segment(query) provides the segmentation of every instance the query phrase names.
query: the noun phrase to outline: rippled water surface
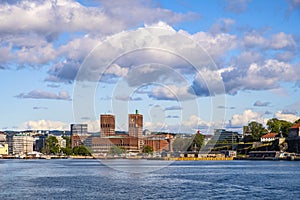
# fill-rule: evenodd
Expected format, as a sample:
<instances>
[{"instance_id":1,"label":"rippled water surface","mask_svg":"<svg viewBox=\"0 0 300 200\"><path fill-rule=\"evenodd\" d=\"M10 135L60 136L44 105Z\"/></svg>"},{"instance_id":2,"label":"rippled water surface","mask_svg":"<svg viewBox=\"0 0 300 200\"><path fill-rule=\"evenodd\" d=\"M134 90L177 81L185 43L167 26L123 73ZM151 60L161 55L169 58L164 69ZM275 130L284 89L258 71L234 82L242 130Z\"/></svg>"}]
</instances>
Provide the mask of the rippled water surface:
<instances>
[{"instance_id":1,"label":"rippled water surface","mask_svg":"<svg viewBox=\"0 0 300 200\"><path fill-rule=\"evenodd\" d=\"M65 160L0 160L0 199L245 199L300 199L300 162L276 161L180 161L174 162L141 160L119 160L107 161L102 163L97 160L83 160L67 159Z\"/></svg>"}]
</instances>

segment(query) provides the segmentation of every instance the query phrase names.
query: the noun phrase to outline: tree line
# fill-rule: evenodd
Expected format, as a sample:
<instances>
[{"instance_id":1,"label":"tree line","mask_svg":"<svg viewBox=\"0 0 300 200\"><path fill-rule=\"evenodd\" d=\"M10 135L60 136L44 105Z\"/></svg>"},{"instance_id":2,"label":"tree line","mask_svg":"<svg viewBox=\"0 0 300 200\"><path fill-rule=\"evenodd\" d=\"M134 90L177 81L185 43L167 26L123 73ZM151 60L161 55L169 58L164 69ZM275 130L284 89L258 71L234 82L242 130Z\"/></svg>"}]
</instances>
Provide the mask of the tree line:
<instances>
[{"instance_id":1,"label":"tree line","mask_svg":"<svg viewBox=\"0 0 300 200\"><path fill-rule=\"evenodd\" d=\"M281 134L282 137L288 137L289 129L294 125L298 123L300 123L300 119L297 120L293 123L288 121L282 120L280 120L276 118L271 118L273 119L269 119L266 124L267 126L268 127L264 127L263 124L253 121L248 124L248 131L252 134L244 137L245 142L258 141L259 141L262 136L270 132L275 133Z\"/></svg>"},{"instance_id":2,"label":"tree line","mask_svg":"<svg viewBox=\"0 0 300 200\"><path fill-rule=\"evenodd\" d=\"M60 146L56 137L54 136L48 136L46 139L45 144L42 150L42 153L49 155L51 154L54 155L62 155L60 154L67 155L73 155L90 156L91 154L88 149L84 146L83 145L72 148L71 143L71 138L68 136L63 136L62 138L66 140L66 147L64 148L60 147Z\"/></svg>"}]
</instances>

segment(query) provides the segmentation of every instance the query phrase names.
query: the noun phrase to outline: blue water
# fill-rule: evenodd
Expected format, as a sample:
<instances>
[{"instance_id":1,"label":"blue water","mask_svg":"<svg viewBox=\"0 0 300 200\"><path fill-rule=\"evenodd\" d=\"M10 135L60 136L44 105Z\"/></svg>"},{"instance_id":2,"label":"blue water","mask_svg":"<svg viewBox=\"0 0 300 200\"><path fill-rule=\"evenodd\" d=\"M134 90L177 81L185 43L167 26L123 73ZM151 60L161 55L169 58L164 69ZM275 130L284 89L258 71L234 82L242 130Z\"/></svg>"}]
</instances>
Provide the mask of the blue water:
<instances>
[{"instance_id":1,"label":"blue water","mask_svg":"<svg viewBox=\"0 0 300 200\"><path fill-rule=\"evenodd\" d=\"M178 161L174 162L139 160L117 160L104 164L96 160L71 160L0 160L0 199L246 199L300 199L300 162L276 161Z\"/></svg>"}]
</instances>

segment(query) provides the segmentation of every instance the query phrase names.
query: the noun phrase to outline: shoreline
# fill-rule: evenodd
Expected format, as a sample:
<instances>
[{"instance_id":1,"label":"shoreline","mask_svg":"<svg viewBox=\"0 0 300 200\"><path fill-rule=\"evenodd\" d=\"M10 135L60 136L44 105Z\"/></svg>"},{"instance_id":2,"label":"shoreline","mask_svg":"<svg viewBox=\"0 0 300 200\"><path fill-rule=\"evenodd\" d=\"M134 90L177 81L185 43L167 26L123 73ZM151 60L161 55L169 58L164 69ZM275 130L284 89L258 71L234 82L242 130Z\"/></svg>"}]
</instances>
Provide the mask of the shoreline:
<instances>
[{"instance_id":1,"label":"shoreline","mask_svg":"<svg viewBox=\"0 0 300 200\"><path fill-rule=\"evenodd\" d=\"M142 160L140 159L149 160L171 161L237 161L241 160L262 161L300 161L300 157L292 157L278 158L270 157L260 158L252 157L248 158L242 157L223 157L219 158L211 157L196 158L188 157L165 157L157 158L135 157L129 157L131 158L125 157L104 157L82 156L53 156L31 157L20 157L10 156L6 156L4 157L0 157L0 160L8 160L12 159L25 160L45 160L66 159L73 159L77 160L81 159L94 160L92 159L105 160L114 160L118 159L131 160Z\"/></svg>"}]
</instances>

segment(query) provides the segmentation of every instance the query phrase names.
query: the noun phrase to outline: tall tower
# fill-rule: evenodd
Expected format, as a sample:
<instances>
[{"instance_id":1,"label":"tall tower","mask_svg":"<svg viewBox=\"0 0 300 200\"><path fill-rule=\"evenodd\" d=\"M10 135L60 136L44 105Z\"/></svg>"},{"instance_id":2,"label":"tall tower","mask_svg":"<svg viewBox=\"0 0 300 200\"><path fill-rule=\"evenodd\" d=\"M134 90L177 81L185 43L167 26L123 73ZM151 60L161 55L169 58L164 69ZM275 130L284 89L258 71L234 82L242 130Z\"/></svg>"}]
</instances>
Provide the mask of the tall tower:
<instances>
[{"instance_id":1,"label":"tall tower","mask_svg":"<svg viewBox=\"0 0 300 200\"><path fill-rule=\"evenodd\" d=\"M111 136L115 135L115 116L110 114L104 114L100 115L100 123L101 133L101 137L104 137Z\"/></svg>"},{"instance_id":2,"label":"tall tower","mask_svg":"<svg viewBox=\"0 0 300 200\"><path fill-rule=\"evenodd\" d=\"M143 139L142 141L143 133L143 115L139 114L137 109L135 114L129 114L128 117L128 128L129 136L131 136L137 138L138 138L138 149L140 150L142 148L143 144Z\"/></svg>"}]
</instances>

